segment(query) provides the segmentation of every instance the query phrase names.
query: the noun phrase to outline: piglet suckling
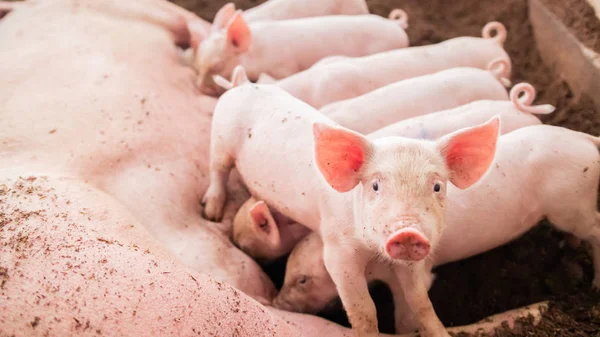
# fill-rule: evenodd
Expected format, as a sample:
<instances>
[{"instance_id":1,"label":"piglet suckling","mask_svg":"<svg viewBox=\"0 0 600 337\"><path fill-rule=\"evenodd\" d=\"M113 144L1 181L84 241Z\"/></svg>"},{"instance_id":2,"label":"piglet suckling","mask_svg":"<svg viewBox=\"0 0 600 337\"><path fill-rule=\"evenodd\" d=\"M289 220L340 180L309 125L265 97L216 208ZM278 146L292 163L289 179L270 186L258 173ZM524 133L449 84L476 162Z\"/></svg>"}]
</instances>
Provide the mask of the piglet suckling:
<instances>
[{"instance_id":1,"label":"piglet suckling","mask_svg":"<svg viewBox=\"0 0 600 337\"><path fill-rule=\"evenodd\" d=\"M249 22L262 21L283 20L318 16L335 15L353 15L370 14L365 0L323 0L306 2L306 0L269 0L257 6L244 11L244 18Z\"/></svg>"},{"instance_id":2,"label":"piglet suckling","mask_svg":"<svg viewBox=\"0 0 600 337\"><path fill-rule=\"evenodd\" d=\"M394 136L433 140L460 129L477 125L483 123L496 115L500 115L502 121L501 134L505 134L523 127L541 124L540 120L532 114L547 114L553 111L554 107L548 104L535 106L531 105L535 97L535 89L529 83L519 83L510 90L510 101L503 101L483 100L474 102L455 108L408 119L395 123L369 134L367 138L372 139ZM275 215L270 213L275 211L268 207L252 207L260 202L252 197L243 208L239 209L233 223L233 240L242 250L252 257L265 261L273 260L287 254L306 233L306 227L287 218L279 212ZM369 118L378 118L377 111Z\"/></svg>"},{"instance_id":3,"label":"piglet suckling","mask_svg":"<svg viewBox=\"0 0 600 337\"><path fill-rule=\"evenodd\" d=\"M246 22L284 20L318 16L337 15L352 15L369 14L368 6L364 0L328 0L314 1L309 4L302 0L270 0L251 8L242 13ZM194 38L197 44L208 37L213 31L218 31L236 11L235 5L232 1L222 6L216 14L212 25L204 20L202 25L194 25L190 26L190 30L194 32ZM1 12L4 5L0 4L0 12Z\"/></svg>"},{"instance_id":4,"label":"piglet suckling","mask_svg":"<svg viewBox=\"0 0 600 337\"><path fill-rule=\"evenodd\" d=\"M348 57L328 60L301 72L277 82L279 86L298 98L319 109L327 104L359 96L389 84L410 78L434 73L446 69L458 67L471 67L486 69L491 61L500 58L506 61L506 66L500 77L510 80L511 69L510 58L503 48L503 44L506 38L506 29L500 22L490 22L484 27L482 32L483 38L471 37L458 37L437 44L393 50L363 57ZM491 35L495 31L497 35Z\"/></svg>"},{"instance_id":5,"label":"piglet suckling","mask_svg":"<svg viewBox=\"0 0 600 337\"><path fill-rule=\"evenodd\" d=\"M419 140L400 137L388 137L371 141L362 135L338 125L310 106L272 85L245 84L228 90L216 105L212 122L210 160L210 185L203 198L205 217L214 220L220 220L226 197L225 184L231 169L235 166L253 195L284 215L318 233L324 242L324 262L341 298L354 331L361 337L377 334L377 319L374 305L369 295L365 275L366 265L375 254L391 262L410 308L418 313L422 336L449 336L436 315L427 294L426 281L426 263L429 252L435 249L444 225L446 185L450 182L463 189L475 184L487 171L494 157L500 122L496 117L481 125L460 130L434 141Z\"/></svg>"},{"instance_id":6,"label":"piglet suckling","mask_svg":"<svg viewBox=\"0 0 600 337\"><path fill-rule=\"evenodd\" d=\"M222 91L212 80L212 75L230 76L236 65L243 65L250 80L256 81L261 73L266 73L277 80L309 68L322 58L333 55L343 55L357 57L407 47L409 42L403 27L407 24L406 15L395 10L391 19L373 15L335 15L276 21L262 21L246 23L241 11L220 13L213 22L211 34L202 40L201 34L191 28L194 56L193 66L198 74L197 85L204 93L218 94Z\"/></svg>"},{"instance_id":7,"label":"piglet suckling","mask_svg":"<svg viewBox=\"0 0 600 337\"><path fill-rule=\"evenodd\" d=\"M315 314L328 309L338 295L335 284L328 273L323 260L323 243L318 233L311 233L297 243L287 261L284 284L279 294L274 300L273 305L280 309L296 312ZM365 272L366 282L383 281L390 289L395 307L400 309L394 311L396 333L405 333L417 328L412 320L408 321L406 317L413 318L409 310L405 310L406 304L401 286L398 281L389 262L375 259L368 264ZM435 274L430 273L425 285L428 290L435 280Z\"/></svg>"},{"instance_id":8,"label":"piglet suckling","mask_svg":"<svg viewBox=\"0 0 600 337\"><path fill-rule=\"evenodd\" d=\"M482 100L508 100L508 95L499 75L493 70L507 68L507 61L500 58L490 62L487 70L469 67L452 68L428 75L408 79L385 86L360 96L346 100L329 104L321 108L320 111L339 124L358 132L366 134L401 120L463 105L473 101Z\"/></svg>"},{"instance_id":9,"label":"piglet suckling","mask_svg":"<svg viewBox=\"0 0 600 337\"><path fill-rule=\"evenodd\" d=\"M242 205L234 217L233 236L233 241L239 248L252 257L261 262L269 262L290 252L299 241L311 232L308 228L293 221L279 212L270 209L264 201L251 197Z\"/></svg>"}]
</instances>

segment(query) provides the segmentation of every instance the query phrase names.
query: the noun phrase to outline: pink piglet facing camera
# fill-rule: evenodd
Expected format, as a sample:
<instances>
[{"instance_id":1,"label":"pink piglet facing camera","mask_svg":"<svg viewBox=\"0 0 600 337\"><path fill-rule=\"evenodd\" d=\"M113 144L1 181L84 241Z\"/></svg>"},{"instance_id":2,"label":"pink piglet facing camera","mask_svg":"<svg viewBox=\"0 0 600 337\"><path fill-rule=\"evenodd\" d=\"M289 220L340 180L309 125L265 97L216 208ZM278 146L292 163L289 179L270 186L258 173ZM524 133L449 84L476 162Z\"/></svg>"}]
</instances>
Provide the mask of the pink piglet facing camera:
<instances>
[{"instance_id":1,"label":"pink piglet facing camera","mask_svg":"<svg viewBox=\"0 0 600 337\"><path fill-rule=\"evenodd\" d=\"M227 196L225 182L234 165L246 183L252 195L292 220L303 224L320 235L324 245L324 263L336 286L355 332L362 337L377 333L377 319L374 305L368 293L365 269L374 252L389 260L403 288L408 306L420 313L419 322L422 336L448 336L429 302L425 281L428 276L425 261L438 244L445 221L446 190L448 181L460 188L466 188L476 183L487 171L493 159L500 126L499 118L495 117L483 124L459 130L435 141L390 137L373 140L336 124L308 105L275 86L246 83L228 90L216 105L212 121L210 155L210 185L203 198L205 218L220 221Z\"/></svg>"}]
</instances>

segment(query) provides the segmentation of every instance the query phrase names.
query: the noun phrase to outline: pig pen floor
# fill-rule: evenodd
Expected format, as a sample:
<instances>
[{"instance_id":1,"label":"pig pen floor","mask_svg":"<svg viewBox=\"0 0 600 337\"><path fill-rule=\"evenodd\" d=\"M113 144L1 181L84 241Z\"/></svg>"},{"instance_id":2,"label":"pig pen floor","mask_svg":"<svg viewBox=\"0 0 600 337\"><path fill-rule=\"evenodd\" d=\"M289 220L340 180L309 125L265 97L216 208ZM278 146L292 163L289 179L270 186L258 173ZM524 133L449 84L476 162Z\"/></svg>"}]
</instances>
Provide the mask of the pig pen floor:
<instances>
[{"instance_id":1,"label":"pig pen floor","mask_svg":"<svg viewBox=\"0 0 600 337\"><path fill-rule=\"evenodd\" d=\"M511 332L501 331L498 336L600 336L600 295L592 290L590 286L593 275L590 255L586 244L576 249L565 243L565 236L544 223L521 238L505 246L469 259L446 265L436 269L438 277L430 292L437 313L446 326L469 324L493 314L545 300L551 300L549 310L536 328L525 322L519 330ZM479 36L484 23L494 20L502 22L508 29L508 37L505 46L513 61L513 83L526 81L534 85L539 93L536 102L554 104L558 110L543 121L594 134L600 134L600 118L588 96L574 97L566 83L555 76L552 70L544 66L537 50L529 20L526 0L464 0L458 1L436 0L367 0L371 13L387 16L390 10L397 7L402 8L409 14L409 37L413 46L435 43L451 38L464 35ZM379 284L371 289L377 303L382 332L393 332L392 306L389 302L389 292L385 286ZM212 19L216 11L229 0L174 0L180 5L194 11L206 19ZM580 35L583 30L569 24L581 40L588 42L600 32L598 20L588 16L586 22L588 30L591 21L594 34ZM276 283L281 284L285 260L266 267ZM349 325L339 303L337 309L323 316L344 325ZM565 3L577 13L591 13L584 0L570 0ZM236 0L237 7L246 9L257 5L265 0ZM563 1L543 0L550 5Z\"/></svg>"}]
</instances>

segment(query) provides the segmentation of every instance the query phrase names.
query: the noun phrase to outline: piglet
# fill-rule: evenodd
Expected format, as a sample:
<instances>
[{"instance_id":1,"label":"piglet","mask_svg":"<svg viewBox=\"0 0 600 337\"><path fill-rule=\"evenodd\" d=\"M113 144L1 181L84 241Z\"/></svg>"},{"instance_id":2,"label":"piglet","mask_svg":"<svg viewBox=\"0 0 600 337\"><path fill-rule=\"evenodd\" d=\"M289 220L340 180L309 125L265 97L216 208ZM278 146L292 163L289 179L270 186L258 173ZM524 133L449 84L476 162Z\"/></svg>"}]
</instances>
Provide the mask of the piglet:
<instances>
[{"instance_id":1,"label":"piglet","mask_svg":"<svg viewBox=\"0 0 600 337\"><path fill-rule=\"evenodd\" d=\"M495 163L489 174L482 178L482 182L465 191L448 184L446 225L437 250L428 262L429 268L470 257L505 244L527 232L545 217L558 229L574 235L591 243L594 272L593 286L600 289L600 216L596 209L600 171L599 138L559 127L544 125L536 125L523 128L499 138ZM309 236L295 247L289 258L283 287L274 301L274 306L289 310L315 313L325 308L328 302L336 296L335 286L325 269L321 241ZM394 275L385 262L375 261L368 267L377 279L389 282ZM414 317L396 309L396 326L398 332L406 332L414 328ZM394 293L396 308L406 308L406 304L398 302Z\"/></svg>"},{"instance_id":2,"label":"piglet","mask_svg":"<svg viewBox=\"0 0 600 337\"><path fill-rule=\"evenodd\" d=\"M544 104L535 106L531 105L535 97L535 90L530 83L519 83L512 88L509 95L511 101L485 100L477 101L458 107L429 114L409 119L387 126L368 135L374 139L393 135L421 139L436 139L461 128L477 125L484 122L494 115L500 115L502 120L501 134L506 134L523 127L542 124L535 114L543 115L552 113L555 109L551 104Z\"/></svg>"},{"instance_id":3,"label":"piglet","mask_svg":"<svg viewBox=\"0 0 600 337\"><path fill-rule=\"evenodd\" d=\"M249 22L279 20L283 20L318 16L335 15L353 15L370 14L365 0L320 0L316 1L296 0L269 0L258 6L249 9L244 12L244 18Z\"/></svg>"},{"instance_id":4,"label":"piglet","mask_svg":"<svg viewBox=\"0 0 600 337\"><path fill-rule=\"evenodd\" d=\"M228 90L232 88L240 85L249 83L250 81L248 78L244 68L240 66L234 68L231 78L231 82L219 75L213 75L213 81L218 85L225 90Z\"/></svg>"},{"instance_id":5,"label":"piglet","mask_svg":"<svg viewBox=\"0 0 600 337\"><path fill-rule=\"evenodd\" d=\"M279 212L270 209L264 201L251 197L242 205L234 217L233 236L234 243L243 251L255 259L262 262L269 262L290 252L295 245L303 238L311 232L308 228L293 221Z\"/></svg>"},{"instance_id":6,"label":"piglet","mask_svg":"<svg viewBox=\"0 0 600 337\"><path fill-rule=\"evenodd\" d=\"M368 135L369 140L393 136L400 136L412 138L436 139L462 128L474 126L483 123L495 115L500 115L502 120L501 133L505 134L523 127L541 124L540 120L532 114L548 114L554 111L554 107L548 104L535 106L530 106L535 98L535 89L528 83L519 83L510 90L510 101L497 101L487 100L477 101L457 108L408 119L388 126ZM263 261L270 261L287 254L306 233L306 227L286 218L279 213L275 215L270 213L275 211L268 207L253 207L259 202L251 197L244 207L239 209L233 221L234 242L247 254Z\"/></svg>"},{"instance_id":7,"label":"piglet","mask_svg":"<svg viewBox=\"0 0 600 337\"><path fill-rule=\"evenodd\" d=\"M600 175L600 138L564 128L546 125L537 125L520 129L500 137L493 169L478 184L465 191L448 184L446 225L436 253L432 254L425 272L429 276L432 267L467 258L506 244L524 234L546 217L559 230L569 233L591 244L594 273L593 287L600 290L600 215L597 210L598 182ZM292 252L286 271L284 285L274 301L276 307L305 312L316 312L326 307L327 302L335 297L335 287L324 270L317 241L309 246L301 242ZM395 299L397 332L406 332L416 328L418 319L410 306ZM388 282L393 273L384 262L374 261L368 270L376 270L377 278ZM379 275L387 270L388 275Z\"/></svg>"},{"instance_id":8,"label":"piglet","mask_svg":"<svg viewBox=\"0 0 600 337\"><path fill-rule=\"evenodd\" d=\"M212 81L212 76L217 74L229 78L236 64L244 66L250 80L256 81L261 73L265 73L278 80L308 68L321 59L330 55L362 56L389 50L408 47L408 38L403 28L407 23L406 13L395 9L391 20L375 15L338 15L278 21L255 22L247 24L239 10L228 17L224 14L216 19L212 27L213 31L204 41L191 29L191 34L196 35L192 40L192 46L195 53L193 65L198 73L197 85L204 92L210 94L220 94L222 89Z\"/></svg>"},{"instance_id":9,"label":"piglet","mask_svg":"<svg viewBox=\"0 0 600 337\"><path fill-rule=\"evenodd\" d=\"M277 82L279 86L296 97L317 108L333 102L340 101L362 95L389 84L410 78L434 73L446 69L458 67L471 67L486 69L491 61L500 58L506 61L506 66L501 77L510 79L511 67L509 57L502 47L506 37L506 28L499 22L490 22L483 29L483 38L467 37L454 38L437 44L395 50L362 57L350 57L329 60L318 65ZM497 34L492 37L493 30Z\"/></svg>"},{"instance_id":10,"label":"piglet","mask_svg":"<svg viewBox=\"0 0 600 337\"><path fill-rule=\"evenodd\" d=\"M280 293L274 300L273 305L280 309L296 312L315 314L328 309L338 295L335 285L328 273L323 260L323 242L317 233L311 233L297 243L288 259L285 272L285 281ZM377 280L386 283L391 291L393 300L396 307L405 305L402 289L389 263L384 261L376 260L368 264L365 274L366 280L370 283ZM395 325L397 334L409 331L405 328L406 313L395 309ZM431 273L424 286L429 290L435 280L435 274Z\"/></svg>"},{"instance_id":11,"label":"piglet","mask_svg":"<svg viewBox=\"0 0 600 337\"><path fill-rule=\"evenodd\" d=\"M413 78L390 84L358 97L326 105L319 110L341 125L361 133L366 134L401 120L459 106L473 101L486 99L493 100L508 100L508 95L502 83L501 73L494 72L507 67L507 61L503 59L497 59L490 62L487 70L467 67L453 68L428 75Z\"/></svg>"},{"instance_id":12,"label":"piglet","mask_svg":"<svg viewBox=\"0 0 600 337\"><path fill-rule=\"evenodd\" d=\"M481 125L456 131L436 141L419 140L400 137L388 137L372 141L360 134L338 125L313 108L273 85L258 85L249 83L232 88L221 97L214 110L211 132L209 187L202 200L205 218L217 221L221 219L227 195L225 185L231 169L236 167L252 195L291 219L318 233L324 242L324 263L335 284L354 331L359 336L372 336L378 333L376 311L368 292L364 269L375 254L390 262L411 309L419 313L421 336L449 336L436 315L427 294L426 281L426 263L429 252L435 249L443 229L446 204L445 191L448 180L463 190L474 184L487 172L493 160L500 122L496 117Z\"/></svg>"}]
</instances>

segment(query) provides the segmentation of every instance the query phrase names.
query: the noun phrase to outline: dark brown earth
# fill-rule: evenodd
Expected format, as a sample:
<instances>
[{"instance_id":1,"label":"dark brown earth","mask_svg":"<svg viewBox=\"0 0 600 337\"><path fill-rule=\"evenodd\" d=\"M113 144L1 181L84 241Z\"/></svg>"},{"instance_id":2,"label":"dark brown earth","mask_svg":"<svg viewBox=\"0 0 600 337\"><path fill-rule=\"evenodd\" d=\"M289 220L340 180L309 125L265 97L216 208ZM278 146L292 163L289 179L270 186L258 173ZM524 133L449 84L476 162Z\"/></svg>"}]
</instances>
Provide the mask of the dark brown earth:
<instances>
[{"instance_id":1,"label":"dark brown earth","mask_svg":"<svg viewBox=\"0 0 600 337\"><path fill-rule=\"evenodd\" d=\"M597 52L600 52L600 23L595 15L594 8L585 1L577 0L543 0L541 1L569 28L570 32L577 36L580 41L587 47Z\"/></svg>"},{"instance_id":2,"label":"dark brown earth","mask_svg":"<svg viewBox=\"0 0 600 337\"><path fill-rule=\"evenodd\" d=\"M526 324L517 332L502 332L499 336L600 336L600 295L590 289L593 272L586 244L576 249L565 244L565 236L544 223L513 243L470 259L440 267L436 271L438 278L430 292L436 310L445 325L450 326L472 323L490 315L544 300L551 300L551 307L538 327ZM588 96L574 97L568 85L543 64L536 46L529 21L526 0L463 0L459 1L437 0L368 0L371 13L387 16L390 10L398 6L406 10L410 18L408 33L413 46L435 43L462 35L480 36L483 25L492 20L503 22L509 31L505 47L514 62L513 83L526 81L534 85L538 91L537 102L554 104L558 110L544 122L600 135L600 118ZM585 0L542 0L589 48L600 51L600 23ZM382 332L392 332L393 323L389 301L390 295L385 286L379 285L372 289L378 303ZM175 2L210 20L214 14L226 1L179 0ZM282 262L268 268L277 283L281 281ZM235 1L238 8L248 8L264 2L260 0ZM347 325L343 311L324 316Z\"/></svg>"},{"instance_id":3,"label":"dark brown earth","mask_svg":"<svg viewBox=\"0 0 600 337\"><path fill-rule=\"evenodd\" d=\"M520 239L508 245L470 259L437 268L438 278L430 293L438 314L446 326L469 324L490 315L544 300L551 300L551 307L538 327L526 324L517 332L502 332L500 336L600 336L600 296L590 289L593 272L587 245L575 249L564 243L565 236L544 224L534 229ZM514 62L513 83L524 81L532 83L538 91L537 102L554 104L558 111L544 122L596 134L600 134L600 119L588 96L575 98L568 86L543 64L536 47L528 17L526 0L464 0L458 1L428 0L426 7L421 0L368 0L370 12L386 16L392 8L400 7L406 10L410 17L409 35L413 46L435 43L451 38L464 35L479 36L484 23L494 20L502 22L509 30L505 47ZM589 47L598 51L600 44L600 24L585 0L544 0L555 14ZM373 287L372 292L377 299L382 333L393 331L389 289L380 284ZM180 0L176 2L210 20L225 1ZM268 268L277 283L281 283L282 262ZM323 316L347 325L343 311L338 310ZM263 1L235 1L238 8L249 8Z\"/></svg>"}]
</instances>

